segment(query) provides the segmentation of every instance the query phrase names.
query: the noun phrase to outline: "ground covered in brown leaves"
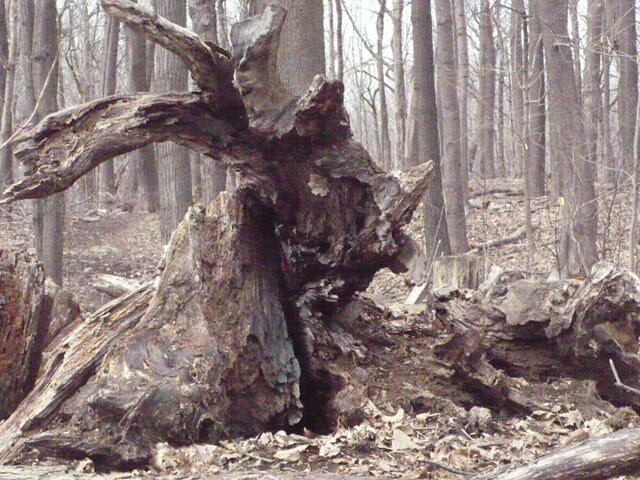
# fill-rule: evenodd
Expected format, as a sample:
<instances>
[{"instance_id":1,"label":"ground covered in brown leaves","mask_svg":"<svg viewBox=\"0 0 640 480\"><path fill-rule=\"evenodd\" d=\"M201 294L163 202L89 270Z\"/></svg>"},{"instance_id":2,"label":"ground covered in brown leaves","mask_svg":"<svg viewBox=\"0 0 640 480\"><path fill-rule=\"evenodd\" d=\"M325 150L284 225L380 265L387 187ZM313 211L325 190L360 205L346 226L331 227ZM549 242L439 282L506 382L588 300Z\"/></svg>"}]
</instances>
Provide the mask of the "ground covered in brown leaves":
<instances>
[{"instance_id":1,"label":"ground covered in brown leaves","mask_svg":"<svg viewBox=\"0 0 640 480\"><path fill-rule=\"evenodd\" d=\"M360 416L329 435L319 436L307 431L302 434L272 432L244 440L224 441L217 445L195 445L179 449L158 444L153 467L161 473L201 474L249 470L333 472L401 478L459 478L464 473L475 473L509 463L527 461L558 446L640 424L640 418L631 409L617 409L598 398L592 384L565 379L551 383L531 384L522 379L522 388L540 408L529 415L516 415L474 404L466 394L441 385L429 361L431 349L445 338L430 311L422 307L402 305L411 287L405 279L386 270L379 273L366 295L378 304L376 313L362 319L363 342L367 349L367 357L350 359L353 378L359 387ZM151 279L162 253L157 215L130 211L116 206L88 211L80 206L70 210L66 239L65 284L87 313L108 300L91 286L97 275L109 273L136 280ZM473 186L472 205L467 219L471 246L496 238L508 236L524 224L524 201L521 182L501 180ZM506 270L522 270L526 275L544 278L555 269L558 203L546 197L533 200L536 250L527 252L526 240L483 252L485 268L497 264ZM601 187L600 245L605 259L623 265L626 260L630 191ZM1 219L0 244L34 249L27 209L19 206ZM410 228L411 234L422 243L421 216L419 211ZM92 468L84 463L77 468ZM482 195L491 189L496 193Z\"/></svg>"}]
</instances>

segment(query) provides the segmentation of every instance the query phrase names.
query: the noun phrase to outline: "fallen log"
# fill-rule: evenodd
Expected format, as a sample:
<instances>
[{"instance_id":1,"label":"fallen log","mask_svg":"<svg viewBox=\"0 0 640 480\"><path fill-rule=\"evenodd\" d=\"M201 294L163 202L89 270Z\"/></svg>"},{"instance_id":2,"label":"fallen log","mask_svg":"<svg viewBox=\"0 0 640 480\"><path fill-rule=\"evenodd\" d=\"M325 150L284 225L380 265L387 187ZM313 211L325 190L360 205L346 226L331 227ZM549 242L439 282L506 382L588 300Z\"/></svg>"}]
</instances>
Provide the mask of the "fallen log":
<instances>
[{"instance_id":1,"label":"fallen log","mask_svg":"<svg viewBox=\"0 0 640 480\"><path fill-rule=\"evenodd\" d=\"M348 309L354 293L365 289L379 268L408 269L414 254L396 261L401 252L411 252L410 243L402 231L430 184L432 163L415 168L412 183L402 187L396 179L377 168L365 150L352 140L343 101L343 84L317 76L302 99L289 95L272 68L285 12L275 5L233 31L237 90L227 75L228 59L203 54L203 45L193 35L127 0L102 0L102 5L128 25L182 57L203 91L186 94L116 96L52 114L19 139L21 160L28 166L26 178L4 191L4 201L45 196L65 189L88 171L116 155L159 141L176 141L235 168L239 182L233 193L218 196L210 205L192 207L172 236L155 282L111 302L54 342L49 358L33 390L5 422L0 433L0 463L31 461L42 457L89 458L100 468L127 469L147 465L153 446L161 441L177 446L280 429L326 433L337 425L338 401L352 370L351 356L362 356L367 348L349 332ZM260 91L280 93L279 101L261 98ZM222 68L221 73L209 81L206 72Z\"/></svg>"},{"instance_id":2,"label":"fallen log","mask_svg":"<svg viewBox=\"0 0 640 480\"><path fill-rule=\"evenodd\" d=\"M640 428L622 430L603 436L560 448L527 464L515 467L511 466L506 470L496 470L468 477L472 480L603 480L624 475L640 472Z\"/></svg>"},{"instance_id":3,"label":"fallen log","mask_svg":"<svg viewBox=\"0 0 640 480\"><path fill-rule=\"evenodd\" d=\"M466 254L474 254L481 253L486 250L518 242L526 237L526 227L522 226L517 229L514 233L505 237L488 241L477 245L472 249ZM536 225L532 225L533 231L539 227Z\"/></svg>"},{"instance_id":4,"label":"fallen log","mask_svg":"<svg viewBox=\"0 0 640 480\"><path fill-rule=\"evenodd\" d=\"M106 274L100 274L95 279L92 286L99 292L107 295L112 298L116 298L134 291L140 287L139 282L129 279L114 275Z\"/></svg>"},{"instance_id":5,"label":"fallen log","mask_svg":"<svg viewBox=\"0 0 640 480\"><path fill-rule=\"evenodd\" d=\"M436 351L436 356L459 375L467 379L469 389L481 389L489 387L495 374L487 365L504 375L537 381L560 377L594 380L600 396L618 405L628 405L640 410L640 395L616 385L616 379L611 370L610 361L613 361L623 383L632 387L636 385L640 364L638 353L638 333L640 329L640 280L636 275L623 268L601 263L594 266L589 277L582 283L572 280L564 282L544 282L532 280L519 280L506 284L498 283L482 302L454 294L437 300L435 307L438 317L453 333L444 345ZM495 398L509 399L498 383L490 394Z\"/></svg>"}]
</instances>

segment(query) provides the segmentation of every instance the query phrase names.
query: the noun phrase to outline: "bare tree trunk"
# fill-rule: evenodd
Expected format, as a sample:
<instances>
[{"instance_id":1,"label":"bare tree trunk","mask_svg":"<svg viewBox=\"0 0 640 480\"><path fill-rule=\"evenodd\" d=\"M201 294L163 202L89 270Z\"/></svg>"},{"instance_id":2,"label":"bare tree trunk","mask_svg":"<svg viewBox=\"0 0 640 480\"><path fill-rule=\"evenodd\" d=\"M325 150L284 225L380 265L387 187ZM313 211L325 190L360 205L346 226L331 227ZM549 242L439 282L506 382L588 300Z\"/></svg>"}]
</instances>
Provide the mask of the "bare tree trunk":
<instances>
[{"instance_id":1,"label":"bare tree trunk","mask_svg":"<svg viewBox=\"0 0 640 480\"><path fill-rule=\"evenodd\" d=\"M549 88L550 135L552 136L552 154L556 159L552 164L560 166L561 170L554 173L563 177L562 231L560 241L559 267L562 273L588 272L597 259L596 235L597 231L597 204L595 198L595 166L589 163L586 158L584 125L579 119L584 118L579 105L572 52L568 39L568 0L559 1L543 0L539 2L544 38L544 46Z\"/></svg>"},{"instance_id":2,"label":"bare tree trunk","mask_svg":"<svg viewBox=\"0 0 640 480\"><path fill-rule=\"evenodd\" d=\"M530 0L529 40L528 61L529 72L527 78L528 127L526 164L524 169L525 177L525 187L531 197L543 196L545 192L545 165L546 143L546 110L545 103L546 90L544 64L543 42L540 22L536 9L538 0Z\"/></svg>"},{"instance_id":3,"label":"bare tree trunk","mask_svg":"<svg viewBox=\"0 0 640 480\"><path fill-rule=\"evenodd\" d=\"M479 68L478 125L479 140L478 144L479 168L478 173L484 178L492 178L496 177L495 152L495 119L496 85L496 51L493 34L491 9L489 0L483 0L481 4L479 35L480 47Z\"/></svg>"},{"instance_id":4,"label":"bare tree trunk","mask_svg":"<svg viewBox=\"0 0 640 480\"><path fill-rule=\"evenodd\" d=\"M424 222L426 245L426 258L428 262L437 257L451 253L442 185L442 180L436 99L431 10L431 0L413 0L411 14L414 50L414 69L412 83L412 103L414 107L412 127L408 130L412 132L408 146L408 166L415 166L426 160L434 160L434 181L424 200Z\"/></svg>"},{"instance_id":5,"label":"bare tree trunk","mask_svg":"<svg viewBox=\"0 0 640 480\"><path fill-rule=\"evenodd\" d=\"M618 113L621 148L625 170L631 173L633 162L632 153L635 128L635 121L636 107L638 100L638 78L636 21L635 0L616 0L616 27L613 33L618 55L618 69L619 73L618 96L622 101L618 101Z\"/></svg>"},{"instance_id":6,"label":"bare tree trunk","mask_svg":"<svg viewBox=\"0 0 640 480\"><path fill-rule=\"evenodd\" d=\"M156 156L158 164L159 185L160 189L161 225L162 240L166 243L173 231L181 221L188 208L192 203L192 191L190 157L187 149L176 144L170 143L156 145ZM155 71L151 89L155 92L178 90L182 91L188 89L188 76L186 67L177 56L163 49L157 49L155 56ZM179 25L186 26L186 3L182 0L156 0L157 14Z\"/></svg>"},{"instance_id":7,"label":"bare tree trunk","mask_svg":"<svg viewBox=\"0 0 640 480\"><path fill-rule=\"evenodd\" d=\"M452 13L450 0L435 0L437 26L436 30L437 46L437 69L438 89L441 107L442 127L442 143L443 187L446 207L448 228L452 252L456 254L463 253L468 250L464 204L464 189L462 175L462 166L460 160L460 116L456 85L457 76L455 66L454 37Z\"/></svg>"},{"instance_id":8,"label":"bare tree trunk","mask_svg":"<svg viewBox=\"0 0 640 480\"><path fill-rule=\"evenodd\" d=\"M467 19L465 9L465 0L453 0L455 21L457 64L457 88L460 117L460 149L463 191L465 202L466 203L468 196L469 173L470 169L469 140L469 117L468 110L470 86L469 83L469 61L467 27Z\"/></svg>"},{"instance_id":9,"label":"bare tree trunk","mask_svg":"<svg viewBox=\"0 0 640 480\"><path fill-rule=\"evenodd\" d=\"M3 107L6 97L5 91L6 79L8 75L9 61L9 30L11 27L12 20L8 20L11 16L11 12L8 12L5 6L5 2L3 0L0 4L0 90L3 94L0 100L0 112L3 112Z\"/></svg>"},{"instance_id":10,"label":"bare tree trunk","mask_svg":"<svg viewBox=\"0 0 640 480\"><path fill-rule=\"evenodd\" d=\"M334 79L336 78L336 62L337 64L335 42L336 36L336 32L334 16L334 0L328 0L328 37L329 41L328 46L328 56L329 60L327 66L327 74L329 78Z\"/></svg>"},{"instance_id":11,"label":"bare tree trunk","mask_svg":"<svg viewBox=\"0 0 640 480\"><path fill-rule=\"evenodd\" d=\"M582 73L580 54L581 50L580 45L581 39L580 34L579 23L578 0L570 0L569 5L569 10L571 26L571 43L573 48L574 62L574 69L576 73L576 87L580 104L582 106L582 92L583 88Z\"/></svg>"},{"instance_id":12,"label":"bare tree trunk","mask_svg":"<svg viewBox=\"0 0 640 480\"><path fill-rule=\"evenodd\" d=\"M117 66L120 28L120 24L119 20L111 16L106 16L106 22L103 49L104 58L101 87L101 95L106 96L115 94L117 86ZM114 160L111 160L101 165L99 171L99 193L102 202L109 196L115 194L115 183Z\"/></svg>"},{"instance_id":13,"label":"bare tree trunk","mask_svg":"<svg viewBox=\"0 0 640 480\"><path fill-rule=\"evenodd\" d=\"M602 139L602 152L603 158L602 167L604 174L602 180L615 186L618 182L620 166L617 161L613 149L611 131L611 55L603 55L602 62L603 63L602 72L602 105L601 109L602 115L601 121Z\"/></svg>"},{"instance_id":14,"label":"bare tree trunk","mask_svg":"<svg viewBox=\"0 0 640 480\"><path fill-rule=\"evenodd\" d=\"M144 38L127 29L129 50L128 55L128 89L132 92L148 92L150 88L150 77L153 70L153 55L147 58L147 43ZM131 153L132 157L138 162L138 180L145 209L149 212L156 212L160 207L158 174L153 145L149 145Z\"/></svg>"},{"instance_id":15,"label":"bare tree trunk","mask_svg":"<svg viewBox=\"0 0 640 480\"><path fill-rule=\"evenodd\" d=\"M226 10L226 0L216 0L216 4L218 28L217 27L218 38L222 47L228 50L230 49L229 34L229 22ZM255 0L254 3L257 7L262 8L258 12L263 11L266 6L266 0Z\"/></svg>"},{"instance_id":16,"label":"bare tree trunk","mask_svg":"<svg viewBox=\"0 0 640 480\"><path fill-rule=\"evenodd\" d=\"M394 92L395 98L395 168L404 168L405 159L406 125L407 107L407 103L405 87L405 74L402 44L403 39L402 36L403 10L404 0L393 0L393 6L391 15L393 26L392 44L393 62L393 66L395 81L395 88Z\"/></svg>"},{"instance_id":17,"label":"bare tree trunk","mask_svg":"<svg viewBox=\"0 0 640 480\"><path fill-rule=\"evenodd\" d=\"M344 81L344 55L343 46L344 42L343 27L343 13L342 0L332 0L335 1L336 13L336 42L337 70L336 74L339 81Z\"/></svg>"},{"instance_id":18,"label":"bare tree trunk","mask_svg":"<svg viewBox=\"0 0 640 480\"><path fill-rule=\"evenodd\" d=\"M57 17L55 0L42 0L35 3L33 57L33 66L35 86L38 91L43 90L42 98L37 110L38 117L41 118L58 109L57 95L58 75L58 40ZM63 193L59 193L45 200L42 206L37 209L36 216L41 215L41 221L36 219L36 225L41 226L41 231L36 231L36 235L41 235L42 241L41 259L44 263L46 274L61 286L63 281L64 224L65 214L65 202Z\"/></svg>"},{"instance_id":19,"label":"bare tree trunk","mask_svg":"<svg viewBox=\"0 0 640 480\"><path fill-rule=\"evenodd\" d=\"M521 176L526 167L525 162L526 143L525 126L526 122L524 97L526 81L526 71L524 67L523 28L524 18L526 14L524 0L512 0L510 17L511 21L511 40L510 44L511 50L511 102L513 131L512 135L514 147L515 167L515 176Z\"/></svg>"},{"instance_id":20,"label":"bare tree trunk","mask_svg":"<svg viewBox=\"0 0 640 480\"><path fill-rule=\"evenodd\" d=\"M295 95L302 95L307 89L316 74L325 74L325 62L323 12L323 0L281 0L280 4L288 10L287 18L282 33L282 40L278 54L277 66L281 78L286 80L287 86Z\"/></svg>"},{"instance_id":21,"label":"bare tree trunk","mask_svg":"<svg viewBox=\"0 0 640 480\"><path fill-rule=\"evenodd\" d=\"M208 201L214 199L220 192L225 190L227 173L225 166L218 162L213 162L199 155L196 162L192 162L192 173L194 180L193 185L196 199L198 190L197 185L198 176L200 176L202 185L201 187L202 199ZM215 3L208 0L190 0L189 7L189 12L193 26L193 30L203 39L217 44L221 44L219 37L218 26L218 17ZM255 15L262 12L256 11L251 15ZM252 8L257 9L256 4ZM200 173L204 170L204 174Z\"/></svg>"},{"instance_id":22,"label":"bare tree trunk","mask_svg":"<svg viewBox=\"0 0 640 480\"><path fill-rule=\"evenodd\" d=\"M1 43L6 44L6 58L2 59L3 66L2 67L6 74L0 87L4 89L1 114L0 123L0 144L4 144L11 135L13 130L14 93L19 33L18 28L18 20L17 15L12 15L12 11L16 12L17 8L14 6L7 13L5 18L1 18L0 22L4 22L5 32L11 31L11 41L10 45L4 41ZM10 145L6 145L4 148L0 148L0 186L5 187L13 182L13 152ZM2 10L1 15L4 15L4 2L0 1L0 9ZM4 26L0 23L0 30Z\"/></svg>"},{"instance_id":23,"label":"bare tree trunk","mask_svg":"<svg viewBox=\"0 0 640 480\"><path fill-rule=\"evenodd\" d=\"M379 9L376 22L377 38L376 64L377 72L379 103L379 122L381 153L379 160L380 165L384 168L390 169L392 160L390 135L389 132L389 125L388 110L386 98L385 71L384 58L384 23L386 8L386 0L379 0Z\"/></svg>"}]
</instances>

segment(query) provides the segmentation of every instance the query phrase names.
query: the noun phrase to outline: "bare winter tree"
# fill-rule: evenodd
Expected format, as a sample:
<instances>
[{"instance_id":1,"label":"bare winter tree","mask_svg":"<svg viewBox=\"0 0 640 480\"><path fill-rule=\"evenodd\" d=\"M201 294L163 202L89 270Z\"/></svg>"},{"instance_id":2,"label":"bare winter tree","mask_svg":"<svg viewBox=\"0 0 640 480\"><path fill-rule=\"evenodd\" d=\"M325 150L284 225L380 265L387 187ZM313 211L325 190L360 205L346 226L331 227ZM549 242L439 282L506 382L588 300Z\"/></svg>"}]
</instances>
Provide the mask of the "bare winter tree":
<instances>
[{"instance_id":1,"label":"bare winter tree","mask_svg":"<svg viewBox=\"0 0 640 480\"><path fill-rule=\"evenodd\" d=\"M597 207L595 191L595 165L587 161L586 152L584 122L575 120L584 118L577 92L572 50L568 37L568 0L557 2L549 0L541 0L538 4L543 33L546 69L548 80L549 102L548 106L550 125L552 165L559 169L554 173L562 179L562 214L563 220L559 259L559 267L562 272L588 272L598 257L596 242L597 230Z\"/></svg>"},{"instance_id":2,"label":"bare winter tree","mask_svg":"<svg viewBox=\"0 0 640 480\"><path fill-rule=\"evenodd\" d=\"M447 216L447 222L452 253L465 253L468 249L465 212L464 207L464 192L462 168L460 161L460 115L457 94L457 76L455 66L454 34L451 4L450 0L435 0L437 25L436 32L438 56L437 55L438 83L442 123L442 143L443 187Z\"/></svg>"},{"instance_id":3,"label":"bare winter tree","mask_svg":"<svg viewBox=\"0 0 640 480\"><path fill-rule=\"evenodd\" d=\"M426 251L427 260L451 253L443 193L440 154L440 146L436 98L432 28L430 0L414 0L412 4L411 17L413 29L414 55L414 65L412 85L412 96L414 107L412 124L409 129L410 135L408 147L408 166L414 167L425 160L432 160L434 164L433 183L424 200L424 218L425 236L427 240Z\"/></svg>"},{"instance_id":4,"label":"bare winter tree","mask_svg":"<svg viewBox=\"0 0 640 480\"><path fill-rule=\"evenodd\" d=\"M480 45L479 78L478 117L478 159L477 163L478 173L484 178L492 178L496 176L495 148L495 114L496 92L496 51L493 34L491 6L489 0L483 0L481 4L480 21L480 32L479 37Z\"/></svg>"}]
</instances>

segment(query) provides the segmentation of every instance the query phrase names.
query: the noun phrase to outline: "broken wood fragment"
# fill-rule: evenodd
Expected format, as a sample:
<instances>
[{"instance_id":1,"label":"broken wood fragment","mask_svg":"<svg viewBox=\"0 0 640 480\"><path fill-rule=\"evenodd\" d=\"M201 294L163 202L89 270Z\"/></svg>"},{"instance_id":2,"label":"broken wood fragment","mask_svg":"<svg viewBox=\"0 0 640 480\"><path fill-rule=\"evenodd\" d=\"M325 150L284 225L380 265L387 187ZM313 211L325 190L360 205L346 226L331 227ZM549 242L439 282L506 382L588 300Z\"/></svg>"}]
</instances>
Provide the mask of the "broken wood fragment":
<instances>
[{"instance_id":1,"label":"broken wood fragment","mask_svg":"<svg viewBox=\"0 0 640 480\"><path fill-rule=\"evenodd\" d=\"M116 298L134 291L140 287L140 283L134 280L114 275L106 274L101 274L96 277L93 283L94 288L98 291L107 295L112 298Z\"/></svg>"}]
</instances>

